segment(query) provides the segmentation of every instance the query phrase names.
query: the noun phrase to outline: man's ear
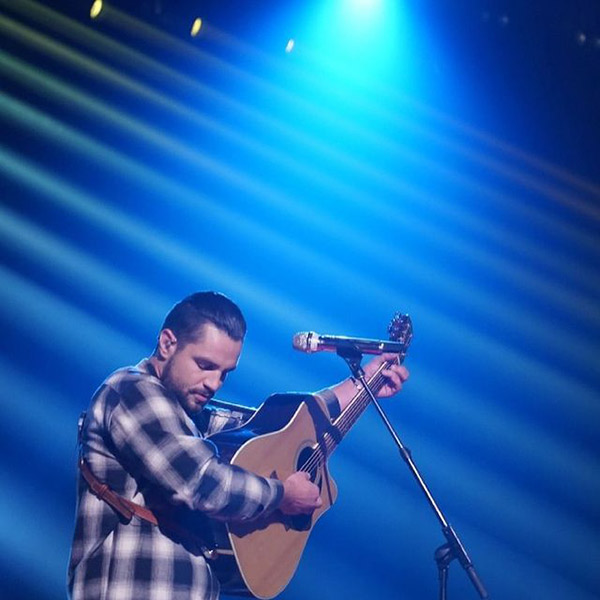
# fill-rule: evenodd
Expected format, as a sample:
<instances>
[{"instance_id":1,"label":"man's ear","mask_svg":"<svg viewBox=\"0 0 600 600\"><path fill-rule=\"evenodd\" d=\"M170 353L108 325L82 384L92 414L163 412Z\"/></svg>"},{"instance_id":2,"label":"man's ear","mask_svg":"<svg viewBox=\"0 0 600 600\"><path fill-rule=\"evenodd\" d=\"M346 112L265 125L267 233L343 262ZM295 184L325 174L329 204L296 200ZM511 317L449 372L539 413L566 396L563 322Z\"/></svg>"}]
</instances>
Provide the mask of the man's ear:
<instances>
[{"instance_id":1,"label":"man's ear","mask_svg":"<svg viewBox=\"0 0 600 600\"><path fill-rule=\"evenodd\" d=\"M163 359L167 359L174 354L176 349L177 343L177 339L174 333L170 329L166 328L161 331L159 335L157 347L158 353L159 358Z\"/></svg>"}]
</instances>

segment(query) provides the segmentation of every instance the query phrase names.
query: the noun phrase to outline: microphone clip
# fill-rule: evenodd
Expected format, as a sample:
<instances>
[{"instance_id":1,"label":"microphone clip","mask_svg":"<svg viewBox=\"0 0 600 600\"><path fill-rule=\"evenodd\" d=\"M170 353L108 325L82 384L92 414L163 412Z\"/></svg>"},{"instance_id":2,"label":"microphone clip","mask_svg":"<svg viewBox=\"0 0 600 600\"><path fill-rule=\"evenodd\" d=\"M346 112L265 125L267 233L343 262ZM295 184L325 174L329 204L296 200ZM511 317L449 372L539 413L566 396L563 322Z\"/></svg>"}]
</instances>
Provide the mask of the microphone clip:
<instances>
[{"instance_id":1,"label":"microphone clip","mask_svg":"<svg viewBox=\"0 0 600 600\"><path fill-rule=\"evenodd\" d=\"M355 380L361 380L364 376L364 371L362 368L361 364L363 356L363 352L358 347L346 346L341 346L336 349L336 353L347 363L350 369L352 376Z\"/></svg>"}]
</instances>

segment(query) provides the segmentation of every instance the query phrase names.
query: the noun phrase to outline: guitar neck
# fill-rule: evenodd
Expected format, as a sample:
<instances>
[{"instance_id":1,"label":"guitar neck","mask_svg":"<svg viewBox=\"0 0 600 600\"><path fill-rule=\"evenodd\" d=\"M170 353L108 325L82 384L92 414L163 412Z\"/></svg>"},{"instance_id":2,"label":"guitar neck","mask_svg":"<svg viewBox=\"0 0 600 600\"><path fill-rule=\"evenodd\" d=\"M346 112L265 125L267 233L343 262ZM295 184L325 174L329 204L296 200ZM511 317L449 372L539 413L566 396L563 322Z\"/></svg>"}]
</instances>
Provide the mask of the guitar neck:
<instances>
[{"instance_id":1,"label":"guitar neck","mask_svg":"<svg viewBox=\"0 0 600 600\"><path fill-rule=\"evenodd\" d=\"M371 402L371 398L367 391L361 386L361 388L334 422L332 423L340 433L340 439L335 441L337 445L358 420L364 411ZM369 387L375 396L386 383L387 378L381 373L394 364L398 364L398 359L384 362L374 374L367 381Z\"/></svg>"},{"instance_id":2,"label":"guitar neck","mask_svg":"<svg viewBox=\"0 0 600 600\"><path fill-rule=\"evenodd\" d=\"M371 396L362 386L334 422L319 437L318 443L313 449L310 457L302 466L300 470L311 473L326 461L359 418L371 402ZM395 364L402 364L413 336L412 322L410 316L406 314L396 313L388 329L391 340L401 342L403 347L401 352L393 359L382 363L377 370L367 381L368 386L375 397L386 383L387 379L382 372Z\"/></svg>"},{"instance_id":3,"label":"guitar neck","mask_svg":"<svg viewBox=\"0 0 600 600\"><path fill-rule=\"evenodd\" d=\"M332 423L335 433L326 432L323 437L322 443L316 450L319 464L325 462L337 447L344 437L358 420L371 401L371 398L364 388L359 391L356 394L338 417ZM401 362L397 360L387 361L383 363L367 382L375 396L386 383L386 377L381 373L392 365Z\"/></svg>"}]
</instances>

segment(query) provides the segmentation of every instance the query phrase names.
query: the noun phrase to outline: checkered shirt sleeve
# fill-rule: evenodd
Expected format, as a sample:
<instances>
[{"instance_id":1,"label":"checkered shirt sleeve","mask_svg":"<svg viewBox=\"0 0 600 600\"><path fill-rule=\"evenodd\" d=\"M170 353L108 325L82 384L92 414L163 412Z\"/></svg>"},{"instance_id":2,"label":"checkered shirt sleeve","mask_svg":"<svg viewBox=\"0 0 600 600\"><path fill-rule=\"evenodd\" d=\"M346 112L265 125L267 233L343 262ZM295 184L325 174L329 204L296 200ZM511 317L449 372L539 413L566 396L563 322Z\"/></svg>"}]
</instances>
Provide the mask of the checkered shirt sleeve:
<instances>
[{"instance_id":1,"label":"checkered shirt sleeve","mask_svg":"<svg viewBox=\"0 0 600 600\"><path fill-rule=\"evenodd\" d=\"M282 492L281 483L274 480L266 479L220 461L214 445L196 434L195 428L177 401L165 395L163 386L152 377L125 383L122 397L116 406L105 412L105 426L124 467L138 482L160 489L164 497L173 504L182 504L193 510L198 510L214 518L233 520L245 520L252 519L275 507Z\"/></svg>"}]
</instances>

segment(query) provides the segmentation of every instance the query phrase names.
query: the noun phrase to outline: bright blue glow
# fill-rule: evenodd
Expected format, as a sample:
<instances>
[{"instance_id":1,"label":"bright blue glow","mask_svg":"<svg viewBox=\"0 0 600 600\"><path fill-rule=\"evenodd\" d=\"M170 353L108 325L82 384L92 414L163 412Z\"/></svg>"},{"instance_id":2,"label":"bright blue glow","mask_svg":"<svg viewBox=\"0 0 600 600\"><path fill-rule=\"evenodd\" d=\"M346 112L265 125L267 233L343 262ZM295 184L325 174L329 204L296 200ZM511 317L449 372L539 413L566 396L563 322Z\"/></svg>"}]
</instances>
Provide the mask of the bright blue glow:
<instances>
[{"instance_id":1,"label":"bright blue glow","mask_svg":"<svg viewBox=\"0 0 600 600\"><path fill-rule=\"evenodd\" d=\"M348 6L349 10L353 10L357 12L357 14L364 14L368 17L372 10L381 9L384 2L381 0L351 0L346 3Z\"/></svg>"},{"instance_id":2,"label":"bright blue glow","mask_svg":"<svg viewBox=\"0 0 600 600\"><path fill-rule=\"evenodd\" d=\"M410 45L409 24L402 2L387 0L365 0L350 2L331 0L322 4L311 16L306 34L306 44L310 46L317 59L330 66L339 75L347 78L356 77L364 79L383 78L394 70L395 75L408 72L408 50Z\"/></svg>"}]
</instances>

